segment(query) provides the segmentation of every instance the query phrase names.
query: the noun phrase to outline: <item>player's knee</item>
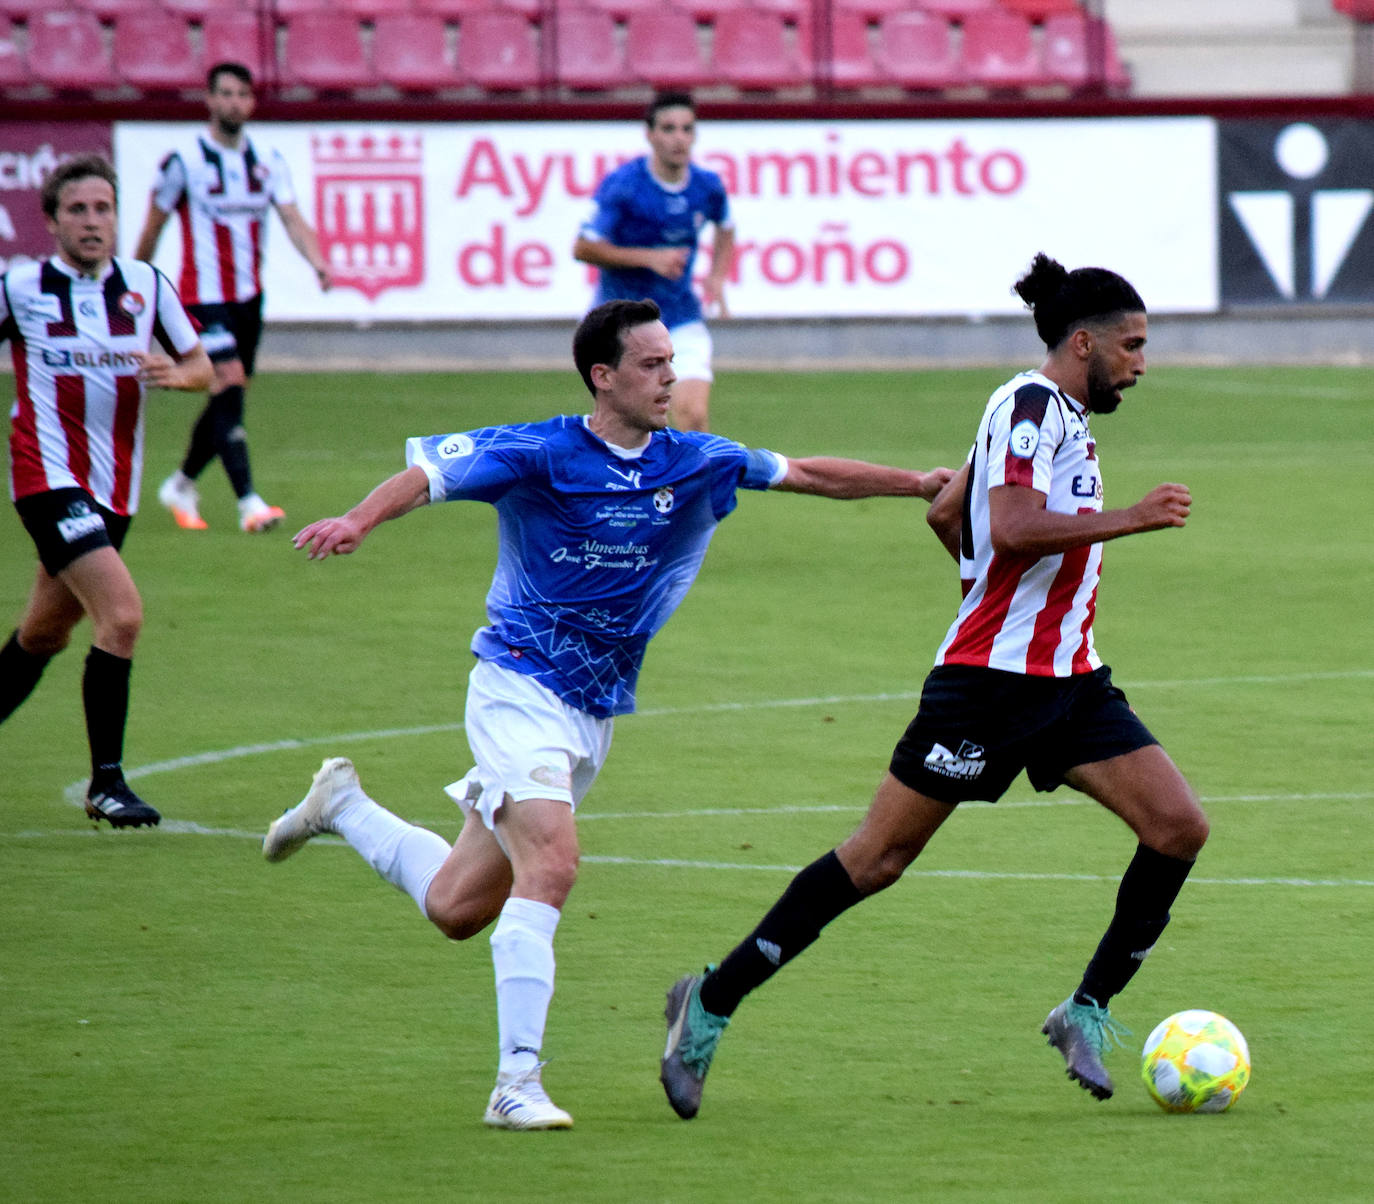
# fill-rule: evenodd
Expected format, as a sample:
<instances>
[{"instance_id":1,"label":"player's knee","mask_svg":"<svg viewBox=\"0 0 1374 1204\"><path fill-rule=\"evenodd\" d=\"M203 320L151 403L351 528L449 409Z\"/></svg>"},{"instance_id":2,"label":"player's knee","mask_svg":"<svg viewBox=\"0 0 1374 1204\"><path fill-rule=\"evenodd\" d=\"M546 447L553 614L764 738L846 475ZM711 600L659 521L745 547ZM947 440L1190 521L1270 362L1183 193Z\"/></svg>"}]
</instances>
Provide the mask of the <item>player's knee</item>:
<instances>
[{"instance_id":1,"label":"player's knee","mask_svg":"<svg viewBox=\"0 0 1374 1204\"><path fill-rule=\"evenodd\" d=\"M24 652L36 657L51 657L64 650L69 644L73 628L72 624L56 621L37 621L23 627L18 631L18 641Z\"/></svg>"},{"instance_id":2,"label":"player's knee","mask_svg":"<svg viewBox=\"0 0 1374 1204\"><path fill-rule=\"evenodd\" d=\"M1205 844L1210 832L1209 822L1199 807L1194 806L1168 818L1167 822L1160 825L1155 846L1157 850L1171 856L1187 860L1195 859Z\"/></svg>"},{"instance_id":3,"label":"player's knee","mask_svg":"<svg viewBox=\"0 0 1374 1204\"><path fill-rule=\"evenodd\" d=\"M131 656L141 631L143 615L140 599L135 597L109 606L97 617L93 617L93 632L95 644L110 653L127 658Z\"/></svg>"}]
</instances>

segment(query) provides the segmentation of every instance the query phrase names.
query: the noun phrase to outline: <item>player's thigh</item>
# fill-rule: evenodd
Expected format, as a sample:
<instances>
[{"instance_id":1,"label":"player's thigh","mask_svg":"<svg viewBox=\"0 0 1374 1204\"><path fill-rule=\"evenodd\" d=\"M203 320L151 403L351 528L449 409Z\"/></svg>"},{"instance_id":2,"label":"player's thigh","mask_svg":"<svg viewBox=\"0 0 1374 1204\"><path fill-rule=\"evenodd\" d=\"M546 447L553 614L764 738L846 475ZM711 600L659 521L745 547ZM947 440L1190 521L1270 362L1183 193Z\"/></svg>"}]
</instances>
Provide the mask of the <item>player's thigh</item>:
<instances>
[{"instance_id":1,"label":"player's thigh","mask_svg":"<svg viewBox=\"0 0 1374 1204\"><path fill-rule=\"evenodd\" d=\"M868 811L859 827L836 851L856 887L864 894L870 894L891 884L920 853L933 835L954 810L956 805L939 801L912 789L888 772L880 784Z\"/></svg>"},{"instance_id":2,"label":"player's thigh","mask_svg":"<svg viewBox=\"0 0 1374 1204\"><path fill-rule=\"evenodd\" d=\"M28 651L36 655L52 654L66 647L72 631L85 614L82 604L60 578L52 575L40 565L37 569L34 583L18 628L21 644Z\"/></svg>"},{"instance_id":3,"label":"player's thigh","mask_svg":"<svg viewBox=\"0 0 1374 1204\"><path fill-rule=\"evenodd\" d=\"M574 882L580 853L573 810L569 802L556 799L532 798L517 800L507 798L495 817L496 836L508 854L513 872L513 893L561 907Z\"/></svg>"},{"instance_id":4,"label":"player's thigh","mask_svg":"<svg viewBox=\"0 0 1374 1204\"><path fill-rule=\"evenodd\" d=\"M99 647L116 655L129 656L142 624L142 602L135 583L122 557L112 546L95 549L76 559L58 574L63 585L75 596L91 619Z\"/></svg>"},{"instance_id":5,"label":"player's thigh","mask_svg":"<svg viewBox=\"0 0 1374 1204\"><path fill-rule=\"evenodd\" d=\"M512 877L511 865L492 832L485 826L480 815L470 811L452 850L428 888L425 910L432 922L453 939L465 939L478 933L497 917L510 893Z\"/></svg>"},{"instance_id":6,"label":"player's thigh","mask_svg":"<svg viewBox=\"0 0 1374 1204\"><path fill-rule=\"evenodd\" d=\"M1160 745L1152 744L1109 759L1077 765L1063 775L1069 785L1095 799L1126 822L1142 843L1161 853L1186 859L1195 857L1208 836L1208 822L1196 794L1180 770Z\"/></svg>"}]
</instances>

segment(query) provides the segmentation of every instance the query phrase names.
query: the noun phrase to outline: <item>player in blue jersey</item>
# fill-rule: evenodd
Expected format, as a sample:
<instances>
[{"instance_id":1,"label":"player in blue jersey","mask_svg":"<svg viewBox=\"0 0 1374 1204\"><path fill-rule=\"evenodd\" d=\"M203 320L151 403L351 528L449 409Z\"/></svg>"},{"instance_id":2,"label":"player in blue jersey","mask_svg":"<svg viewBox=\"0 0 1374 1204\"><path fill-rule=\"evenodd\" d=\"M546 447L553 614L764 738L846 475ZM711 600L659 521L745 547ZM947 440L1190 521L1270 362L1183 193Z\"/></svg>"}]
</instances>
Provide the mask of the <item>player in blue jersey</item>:
<instances>
[{"instance_id":1,"label":"player in blue jersey","mask_svg":"<svg viewBox=\"0 0 1374 1204\"><path fill-rule=\"evenodd\" d=\"M540 1052L554 980L553 935L577 872L579 854L574 812L599 772L611 744L613 716L634 710L636 680L647 643L677 607L695 578L716 525L735 508L737 489L780 490L838 498L889 496L932 498L952 474L945 468L925 473L825 457L792 460L704 433L671 431L666 424L675 380L672 341L652 301L611 301L589 312L574 337L575 363L594 399L592 413L408 441L406 469L385 481L345 515L311 523L294 540L313 560L355 551L375 526L431 502L474 499L496 507L499 555L487 602L487 623L474 636L464 727L477 765L447 790L465 814L455 845L386 811L364 793L350 761L327 758L303 801L272 824L263 843L268 861L284 860L320 832L338 833L383 877L410 895L428 920L452 940L468 939L492 924L500 1062L484 1123L508 1129L570 1128L573 1118L551 1102L540 1081Z\"/></svg>"},{"instance_id":2,"label":"player in blue jersey","mask_svg":"<svg viewBox=\"0 0 1374 1204\"><path fill-rule=\"evenodd\" d=\"M595 195L593 212L582 226L573 248L574 258L600 269L594 305L613 299L650 299L657 302L673 342L677 376L672 409L673 426L682 431L708 430L710 390L713 378L711 337L692 281L699 234L708 222L714 227L710 267L702 286L703 298L715 317L729 317L723 287L732 266L735 236L725 187L719 175L690 162L696 130L692 98L681 92L658 95L645 113L650 152L618 168L603 180Z\"/></svg>"}]
</instances>

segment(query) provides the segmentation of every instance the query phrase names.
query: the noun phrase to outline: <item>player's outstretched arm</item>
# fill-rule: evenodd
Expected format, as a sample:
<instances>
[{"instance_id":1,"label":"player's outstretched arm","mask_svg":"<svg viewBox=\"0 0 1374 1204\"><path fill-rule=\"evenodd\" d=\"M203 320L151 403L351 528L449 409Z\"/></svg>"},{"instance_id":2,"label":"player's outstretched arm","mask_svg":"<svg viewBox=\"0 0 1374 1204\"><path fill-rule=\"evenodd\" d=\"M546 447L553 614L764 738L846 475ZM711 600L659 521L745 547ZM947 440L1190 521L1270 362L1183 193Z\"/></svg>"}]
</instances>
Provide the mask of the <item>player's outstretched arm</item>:
<instances>
[{"instance_id":1,"label":"player's outstretched arm","mask_svg":"<svg viewBox=\"0 0 1374 1204\"><path fill-rule=\"evenodd\" d=\"M1190 512L1192 496L1185 485L1165 482L1157 486L1132 507L1095 513L1065 514L1047 510L1045 494L1023 486L1003 485L989 490L990 525L994 552L1000 555L1042 557L1128 535L1185 525Z\"/></svg>"},{"instance_id":2,"label":"player's outstretched arm","mask_svg":"<svg viewBox=\"0 0 1374 1204\"><path fill-rule=\"evenodd\" d=\"M401 516L429 502L429 480L422 468L411 467L386 480L343 516L321 519L310 524L297 533L292 542L297 549L305 549L309 559L324 559L331 555L342 555L355 551L370 532L381 523Z\"/></svg>"},{"instance_id":3,"label":"player's outstretched arm","mask_svg":"<svg viewBox=\"0 0 1374 1204\"><path fill-rule=\"evenodd\" d=\"M923 472L834 457L810 457L788 461L788 473L775 488L784 491L803 493L838 499L854 499L880 496L934 498L954 474L953 470L942 467Z\"/></svg>"},{"instance_id":4,"label":"player's outstretched arm","mask_svg":"<svg viewBox=\"0 0 1374 1204\"><path fill-rule=\"evenodd\" d=\"M957 563L960 559L960 544L962 532L964 498L967 487L970 466L966 463L944 486L931 504L927 513L926 520L936 537Z\"/></svg>"}]
</instances>

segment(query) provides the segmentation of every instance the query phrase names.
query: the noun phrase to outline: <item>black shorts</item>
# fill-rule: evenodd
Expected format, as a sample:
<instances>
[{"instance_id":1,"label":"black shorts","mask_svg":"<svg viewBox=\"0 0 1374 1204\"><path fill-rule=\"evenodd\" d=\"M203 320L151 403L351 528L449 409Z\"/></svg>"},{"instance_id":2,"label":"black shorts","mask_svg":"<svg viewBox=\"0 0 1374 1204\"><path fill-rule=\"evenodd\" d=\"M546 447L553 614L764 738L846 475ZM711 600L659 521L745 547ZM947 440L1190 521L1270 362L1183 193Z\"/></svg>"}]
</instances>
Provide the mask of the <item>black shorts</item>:
<instances>
[{"instance_id":1,"label":"black shorts","mask_svg":"<svg viewBox=\"0 0 1374 1204\"><path fill-rule=\"evenodd\" d=\"M202 328L201 340L212 362L221 363L237 359L242 363L245 375L251 377L254 371L256 356L263 329L263 296L259 294L248 301L237 302L193 304L185 307Z\"/></svg>"},{"instance_id":2,"label":"black shorts","mask_svg":"<svg viewBox=\"0 0 1374 1204\"><path fill-rule=\"evenodd\" d=\"M34 542L42 565L50 575L55 576L85 553L107 546L121 549L133 516L117 514L99 505L87 491L70 487L28 496L15 502L16 510Z\"/></svg>"},{"instance_id":3,"label":"black shorts","mask_svg":"<svg viewBox=\"0 0 1374 1204\"><path fill-rule=\"evenodd\" d=\"M971 800L997 801L1023 768L1036 791L1053 791L1073 767L1115 757L1158 742L1131 709L1123 692L1112 684L1108 667L1066 678L1033 676L977 667L938 666L927 676L917 714L895 748L889 770L899 781L922 794L949 803Z\"/></svg>"}]
</instances>

